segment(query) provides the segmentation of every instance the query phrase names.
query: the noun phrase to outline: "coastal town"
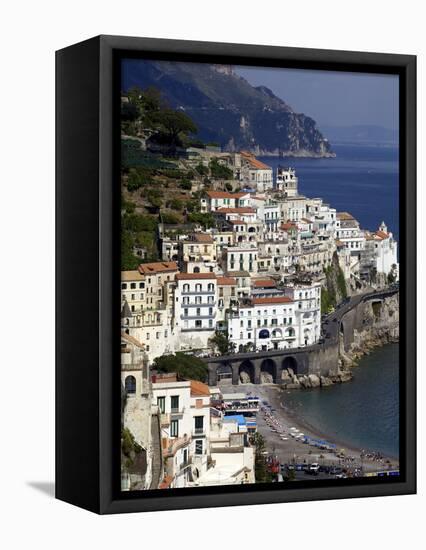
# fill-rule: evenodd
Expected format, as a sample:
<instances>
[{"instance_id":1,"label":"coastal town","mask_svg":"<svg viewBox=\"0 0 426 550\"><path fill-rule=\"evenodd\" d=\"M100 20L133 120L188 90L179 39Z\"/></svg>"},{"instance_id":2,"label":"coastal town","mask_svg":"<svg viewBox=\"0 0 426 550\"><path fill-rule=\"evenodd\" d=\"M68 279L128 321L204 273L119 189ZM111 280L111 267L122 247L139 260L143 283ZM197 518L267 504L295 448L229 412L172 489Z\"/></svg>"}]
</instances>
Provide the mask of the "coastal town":
<instances>
[{"instance_id":1,"label":"coastal town","mask_svg":"<svg viewBox=\"0 0 426 550\"><path fill-rule=\"evenodd\" d=\"M321 198L302 195L297 172L289 166L281 166L275 171L249 151L227 152L217 146L188 147L178 155L177 168L194 176L185 183L185 193L191 200L192 214L179 221L158 213L155 235L159 258L150 262L148 245L133 242L131 252L136 259L135 269L121 269L122 491L222 485L395 474L398 463L371 450L348 449L337 442L319 437L308 428L298 425L281 407L281 391L330 385L348 380L349 352L339 343L348 337L337 314L369 297L398 288L398 245L385 221L379 220L376 230L365 230L349 211L339 212ZM334 370L299 371L292 353L320 349L322 354L333 341L340 349ZM379 322L387 298L368 303L375 321ZM230 367L233 357L265 358L258 373L248 359ZM209 364L223 357L230 359L221 363L209 377ZM284 358L279 371L273 366L272 355ZM337 320L341 332L326 329ZM138 135L136 146L144 149L143 139ZM386 305L388 317L397 315ZM206 175L218 174L206 183ZM127 184L125 199L130 197Z\"/></svg>"}]
</instances>

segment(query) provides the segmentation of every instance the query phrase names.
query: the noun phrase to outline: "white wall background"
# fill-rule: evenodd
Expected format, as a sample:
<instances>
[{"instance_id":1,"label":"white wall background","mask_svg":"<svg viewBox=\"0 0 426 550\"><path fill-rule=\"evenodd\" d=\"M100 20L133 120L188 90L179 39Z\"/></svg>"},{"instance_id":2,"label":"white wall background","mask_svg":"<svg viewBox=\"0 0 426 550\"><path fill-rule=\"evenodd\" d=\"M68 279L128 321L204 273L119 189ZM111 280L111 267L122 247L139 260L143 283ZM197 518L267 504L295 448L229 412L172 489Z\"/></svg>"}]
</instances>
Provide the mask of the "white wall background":
<instances>
[{"instance_id":1,"label":"white wall background","mask_svg":"<svg viewBox=\"0 0 426 550\"><path fill-rule=\"evenodd\" d=\"M0 504L2 508L0 539L2 548L121 548L125 545L180 548L257 547L374 548L419 547L424 529L423 496L415 496L289 504L108 517L99 517L52 499L50 494L54 473L54 50L101 33L171 38L417 54L419 58L419 152L424 152L425 37L422 3L414 0L378 2L358 0L352 2L305 0L299 2L222 0L212 2L164 0L157 1L25 1L3 2L0 19L1 63L0 107L1 141L1 302L1 348L2 392L0 400L2 425ZM424 401L419 400L419 450L424 458ZM419 157L419 204L425 206L424 161ZM419 388L424 390L423 360L419 357ZM424 267L424 242L419 238L419 263ZM425 236L425 215L419 219L419 235ZM419 305L425 305L424 285L420 286ZM420 470L419 491L424 491L424 476Z\"/></svg>"}]
</instances>

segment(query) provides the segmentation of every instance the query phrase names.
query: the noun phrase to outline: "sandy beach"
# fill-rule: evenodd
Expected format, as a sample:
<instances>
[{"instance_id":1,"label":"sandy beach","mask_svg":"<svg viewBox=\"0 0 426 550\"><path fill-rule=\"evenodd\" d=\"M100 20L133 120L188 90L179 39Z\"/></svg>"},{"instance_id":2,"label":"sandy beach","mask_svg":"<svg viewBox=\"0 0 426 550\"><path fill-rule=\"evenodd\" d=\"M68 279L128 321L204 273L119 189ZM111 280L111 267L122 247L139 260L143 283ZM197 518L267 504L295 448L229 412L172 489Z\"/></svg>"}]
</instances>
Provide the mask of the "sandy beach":
<instances>
[{"instance_id":1,"label":"sandy beach","mask_svg":"<svg viewBox=\"0 0 426 550\"><path fill-rule=\"evenodd\" d=\"M399 463L395 458L383 456L379 459L365 456L375 450L366 450L362 458L362 449L351 447L333 438L328 437L326 433L320 433L304 423L293 412L282 406L283 392L278 386L272 384L268 385L260 385L246 384L244 385L226 387L226 393L239 392L250 393L259 397L273 408L273 412L260 411L257 416L258 432L265 438L267 451L271 454L277 456L281 463L295 463L300 464L317 462L322 465L339 466L350 471L361 467L364 473L399 469ZM319 449L312 444L304 443L304 435L310 439L323 440L336 446L334 450Z\"/></svg>"}]
</instances>

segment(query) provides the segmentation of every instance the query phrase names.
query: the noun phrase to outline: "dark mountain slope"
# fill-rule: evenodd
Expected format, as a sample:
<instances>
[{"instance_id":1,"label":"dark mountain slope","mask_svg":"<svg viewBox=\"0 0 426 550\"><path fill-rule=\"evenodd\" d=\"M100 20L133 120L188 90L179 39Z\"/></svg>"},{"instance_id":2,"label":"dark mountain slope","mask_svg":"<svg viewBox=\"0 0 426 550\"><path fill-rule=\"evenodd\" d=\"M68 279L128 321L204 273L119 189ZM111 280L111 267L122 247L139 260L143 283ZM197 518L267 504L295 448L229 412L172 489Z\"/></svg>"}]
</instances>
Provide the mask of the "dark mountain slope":
<instances>
[{"instance_id":1,"label":"dark mountain slope","mask_svg":"<svg viewBox=\"0 0 426 550\"><path fill-rule=\"evenodd\" d=\"M154 86L161 90L163 96L172 107L182 109L194 120L199 130L199 137L204 140L218 142L227 150L247 149L262 155L283 153L298 156L328 156L332 153L329 144L316 127L315 121L306 115L296 113L270 90L263 86L253 87L243 78L235 74L230 66L189 63L178 63L130 59L123 62L122 90L126 91L134 85L143 88Z\"/></svg>"}]
</instances>

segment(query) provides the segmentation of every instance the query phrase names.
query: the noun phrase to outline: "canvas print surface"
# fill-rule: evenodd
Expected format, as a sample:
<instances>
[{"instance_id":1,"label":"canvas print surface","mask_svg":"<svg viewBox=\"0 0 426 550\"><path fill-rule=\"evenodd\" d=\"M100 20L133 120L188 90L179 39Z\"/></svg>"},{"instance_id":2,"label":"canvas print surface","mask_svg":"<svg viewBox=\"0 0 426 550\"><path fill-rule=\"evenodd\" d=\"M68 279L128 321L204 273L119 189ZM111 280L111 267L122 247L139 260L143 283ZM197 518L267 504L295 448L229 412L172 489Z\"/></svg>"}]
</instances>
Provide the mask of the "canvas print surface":
<instances>
[{"instance_id":1,"label":"canvas print surface","mask_svg":"<svg viewBox=\"0 0 426 550\"><path fill-rule=\"evenodd\" d=\"M121 62L121 438L121 491L152 490L265 483L296 487L298 482L355 478L399 476L399 241L398 76L387 75L163 61L129 58Z\"/></svg>"}]
</instances>

